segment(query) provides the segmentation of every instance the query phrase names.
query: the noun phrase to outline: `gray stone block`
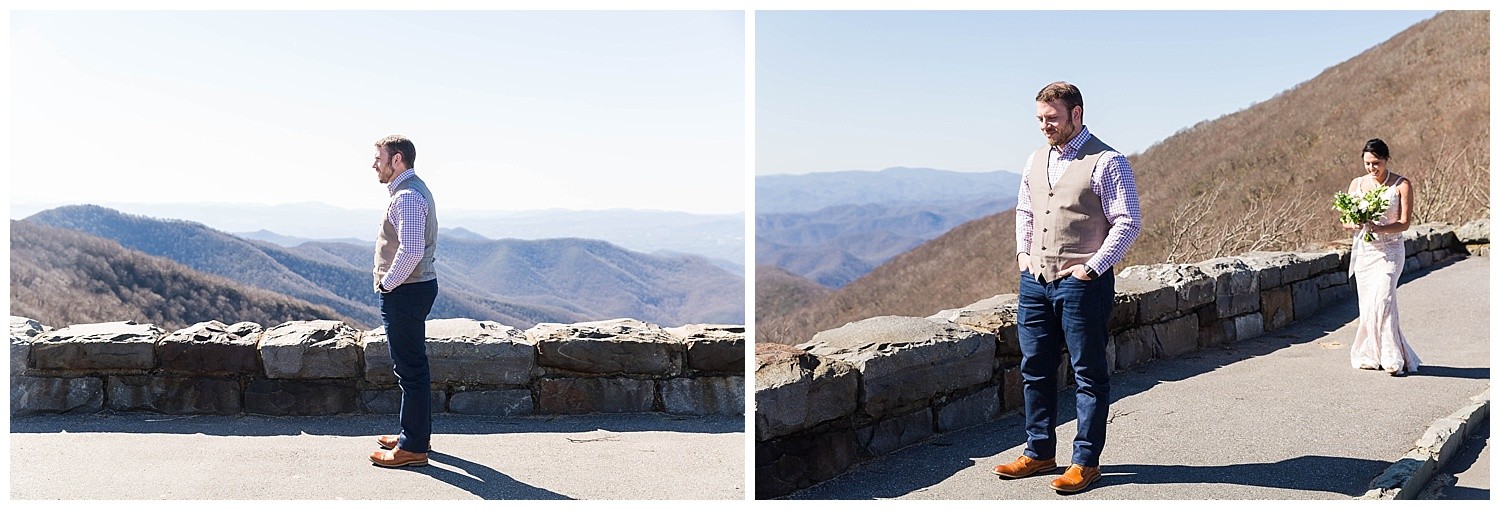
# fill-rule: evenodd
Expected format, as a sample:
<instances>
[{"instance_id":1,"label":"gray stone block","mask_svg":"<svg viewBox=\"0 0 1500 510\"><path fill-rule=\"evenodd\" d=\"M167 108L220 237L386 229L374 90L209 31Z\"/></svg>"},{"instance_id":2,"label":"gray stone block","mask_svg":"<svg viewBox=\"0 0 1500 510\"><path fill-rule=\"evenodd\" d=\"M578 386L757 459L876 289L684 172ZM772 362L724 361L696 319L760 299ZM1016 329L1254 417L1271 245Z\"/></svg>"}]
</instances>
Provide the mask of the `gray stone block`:
<instances>
[{"instance_id":1,"label":"gray stone block","mask_svg":"<svg viewBox=\"0 0 1500 510\"><path fill-rule=\"evenodd\" d=\"M745 412L744 389L744 378L737 376L732 377L711 377L677 378L659 382L664 409L667 413L690 415L741 415Z\"/></svg>"},{"instance_id":2,"label":"gray stone block","mask_svg":"<svg viewBox=\"0 0 1500 510\"><path fill-rule=\"evenodd\" d=\"M1115 368L1118 361L1118 344L1111 337L1105 341L1105 350L1106 366L1111 373L1117 370Z\"/></svg>"},{"instance_id":3,"label":"gray stone block","mask_svg":"<svg viewBox=\"0 0 1500 510\"><path fill-rule=\"evenodd\" d=\"M10 350L11 360L10 367L12 376L26 374L28 369L27 363L29 358L31 343L37 337L49 329L34 320L25 317L11 316Z\"/></svg>"},{"instance_id":4,"label":"gray stone block","mask_svg":"<svg viewBox=\"0 0 1500 510\"><path fill-rule=\"evenodd\" d=\"M103 379L96 377L60 378L53 377L11 376L11 415L18 415L42 413L95 412L101 410L104 402Z\"/></svg>"},{"instance_id":5,"label":"gray stone block","mask_svg":"<svg viewBox=\"0 0 1500 510\"><path fill-rule=\"evenodd\" d=\"M929 317L929 319L943 320L981 332L993 335L997 338L996 356L1020 356L1020 350L1016 331L1018 299L1017 294L1001 294L974 303L965 307L944 311Z\"/></svg>"},{"instance_id":6,"label":"gray stone block","mask_svg":"<svg viewBox=\"0 0 1500 510\"><path fill-rule=\"evenodd\" d=\"M756 344L755 397L755 427L758 440L787 435L812 427L820 423L849 415L855 410L858 402L858 379L851 364L842 361L815 356L795 347L775 344Z\"/></svg>"},{"instance_id":7,"label":"gray stone block","mask_svg":"<svg viewBox=\"0 0 1500 510\"><path fill-rule=\"evenodd\" d=\"M1319 292L1317 279L1310 279L1292 283L1291 288L1291 294L1293 305L1293 320L1300 320L1312 317L1319 309Z\"/></svg>"},{"instance_id":8,"label":"gray stone block","mask_svg":"<svg viewBox=\"0 0 1500 510\"><path fill-rule=\"evenodd\" d=\"M1458 242L1465 245L1485 244L1489 244L1488 227L1489 220L1486 218L1468 222L1454 230L1455 237Z\"/></svg>"},{"instance_id":9,"label":"gray stone block","mask_svg":"<svg viewBox=\"0 0 1500 510\"><path fill-rule=\"evenodd\" d=\"M1199 349L1204 348L1224 345L1235 341L1235 329L1232 319L1223 321L1215 322L1205 326L1199 325L1198 339Z\"/></svg>"},{"instance_id":10,"label":"gray stone block","mask_svg":"<svg viewBox=\"0 0 1500 510\"><path fill-rule=\"evenodd\" d=\"M458 414L494 416L515 416L532 414L534 407L534 400L529 389L510 389L508 390L484 390L462 391L454 393L448 403L448 411Z\"/></svg>"},{"instance_id":11,"label":"gray stone block","mask_svg":"<svg viewBox=\"0 0 1500 510\"><path fill-rule=\"evenodd\" d=\"M1347 283L1319 290L1319 299L1320 307L1327 307L1345 301L1352 299L1354 294L1354 285Z\"/></svg>"},{"instance_id":12,"label":"gray stone block","mask_svg":"<svg viewBox=\"0 0 1500 510\"><path fill-rule=\"evenodd\" d=\"M1124 370L1141 365L1155 358L1156 335L1154 327L1148 325L1126 330L1113 336L1113 340L1116 344L1116 370Z\"/></svg>"},{"instance_id":13,"label":"gray stone block","mask_svg":"<svg viewBox=\"0 0 1500 510\"><path fill-rule=\"evenodd\" d=\"M341 322L332 320L286 322L263 332L258 348L266 377L273 379L352 378L359 375L361 364L358 343L359 332Z\"/></svg>"},{"instance_id":14,"label":"gray stone block","mask_svg":"<svg viewBox=\"0 0 1500 510\"><path fill-rule=\"evenodd\" d=\"M1132 266L1126 268L1119 273L1119 278L1125 278L1155 281L1173 289L1177 294L1175 302L1178 309L1184 311L1211 303L1215 298L1215 280L1204 273L1199 267L1192 265L1166 264L1154 264L1156 265Z\"/></svg>"},{"instance_id":15,"label":"gray stone block","mask_svg":"<svg viewBox=\"0 0 1500 510\"><path fill-rule=\"evenodd\" d=\"M1198 349L1198 325L1197 316L1189 315L1152 326L1158 347L1156 354L1160 357L1175 357Z\"/></svg>"},{"instance_id":16,"label":"gray stone block","mask_svg":"<svg viewBox=\"0 0 1500 510\"><path fill-rule=\"evenodd\" d=\"M744 374L745 366L745 344L746 340L745 327L740 325L716 325L695 324L676 328L669 328L665 330L685 341L687 367L693 371L719 373Z\"/></svg>"},{"instance_id":17,"label":"gray stone block","mask_svg":"<svg viewBox=\"0 0 1500 510\"><path fill-rule=\"evenodd\" d=\"M1274 331L1285 327L1291 323L1294 316L1294 312L1291 288L1287 286L1283 286L1261 292L1261 312L1265 320L1264 331Z\"/></svg>"},{"instance_id":18,"label":"gray stone block","mask_svg":"<svg viewBox=\"0 0 1500 510\"><path fill-rule=\"evenodd\" d=\"M1305 278L1309 264L1303 263L1294 254L1282 252L1249 252L1239 257L1258 273L1258 281L1260 290L1264 290L1282 286L1294 280L1299 272Z\"/></svg>"},{"instance_id":19,"label":"gray stone block","mask_svg":"<svg viewBox=\"0 0 1500 510\"><path fill-rule=\"evenodd\" d=\"M1001 407L999 391L999 386L987 386L976 392L951 401L938 408L936 414L938 432L947 432L961 429L989 422L999 415Z\"/></svg>"},{"instance_id":20,"label":"gray stone block","mask_svg":"<svg viewBox=\"0 0 1500 510\"><path fill-rule=\"evenodd\" d=\"M615 320L570 324L542 323L526 331L526 335L536 343L538 350L538 365L589 374L632 374L670 376L681 374L686 347L682 340L657 326L632 319Z\"/></svg>"},{"instance_id":21,"label":"gray stone block","mask_svg":"<svg viewBox=\"0 0 1500 510\"><path fill-rule=\"evenodd\" d=\"M1169 286L1153 280L1134 278L1128 278L1121 276L1115 280L1115 289L1117 296L1122 294L1137 296L1132 300L1137 302L1138 312L1133 322L1140 324L1147 324L1157 322L1168 317L1180 315L1177 300L1177 291Z\"/></svg>"},{"instance_id":22,"label":"gray stone block","mask_svg":"<svg viewBox=\"0 0 1500 510\"><path fill-rule=\"evenodd\" d=\"M1225 257L1212 259L1195 264L1206 275L1215 280L1215 303L1219 317L1229 317L1258 311L1259 303L1259 272L1253 269L1245 261L1235 258Z\"/></svg>"},{"instance_id":23,"label":"gray stone block","mask_svg":"<svg viewBox=\"0 0 1500 510\"><path fill-rule=\"evenodd\" d=\"M379 414L399 414L402 391L398 388L389 388L385 389L369 389L360 391L359 398L359 408L361 412ZM447 393L441 390L432 390L430 394L433 412L439 412L447 407Z\"/></svg>"},{"instance_id":24,"label":"gray stone block","mask_svg":"<svg viewBox=\"0 0 1500 510\"><path fill-rule=\"evenodd\" d=\"M75 370L149 370L155 367L154 345L164 332L152 324L138 324L132 321L75 325L39 335L30 344L30 366L39 369Z\"/></svg>"},{"instance_id":25,"label":"gray stone block","mask_svg":"<svg viewBox=\"0 0 1500 510\"><path fill-rule=\"evenodd\" d=\"M357 412L361 398L353 380L252 379L245 387L244 402L244 412L268 415L327 415Z\"/></svg>"},{"instance_id":26,"label":"gray stone block","mask_svg":"<svg viewBox=\"0 0 1500 510\"><path fill-rule=\"evenodd\" d=\"M426 346L432 383L508 385L524 385L529 383L536 368L535 346L519 330L496 322L459 318L430 320L426 322ZM389 343L384 326L363 334L360 340L365 380L377 384L388 384L397 382L389 349Z\"/></svg>"},{"instance_id":27,"label":"gray stone block","mask_svg":"<svg viewBox=\"0 0 1500 510\"><path fill-rule=\"evenodd\" d=\"M1336 286L1347 284L1349 281L1347 272L1340 270L1323 274L1312 280L1316 283L1317 290L1321 290Z\"/></svg>"},{"instance_id":28,"label":"gray stone block","mask_svg":"<svg viewBox=\"0 0 1500 510\"><path fill-rule=\"evenodd\" d=\"M1254 338L1262 335L1265 331L1265 321L1261 313L1254 313L1233 318L1236 341Z\"/></svg>"},{"instance_id":29,"label":"gray stone block","mask_svg":"<svg viewBox=\"0 0 1500 510\"><path fill-rule=\"evenodd\" d=\"M1117 286L1114 298L1114 304L1108 326L1110 332L1118 332L1136 325L1141 295L1119 291L1117 279Z\"/></svg>"},{"instance_id":30,"label":"gray stone block","mask_svg":"<svg viewBox=\"0 0 1500 510\"><path fill-rule=\"evenodd\" d=\"M857 453L862 457L879 457L922 441L936 433L930 409L923 408L907 414L880 421L856 430L855 434L860 448Z\"/></svg>"},{"instance_id":31,"label":"gray stone block","mask_svg":"<svg viewBox=\"0 0 1500 510\"><path fill-rule=\"evenodd\" d=\"M1003 397L1002 402L1003 409L1007 411L1022 408L1024 404L1023 387L1023 382L1019 367L1013 367L1005 369L1001 374L1002 382L1001 392Z\"/></svg>"},{"instance_id":32,"label":"gray stone block","mask_svg":"<svg viewBox=\"0 0 1500 510\"><path fill-rule=\"evenodd\" d=\"M541 414L574 414L648 412L653 410L655 386L653 381L622 378L560 378L556 379L541 379L536 382L538 409Z\"/></svg>"},{"instance_id":33,"label":"gray stone block","mask_svg":"<svg viewBox=\"0 0 1500 510\"><path fill-rule=\"evenodd\" d=\"M226 415L237 414L242 411L240 381L233 379L222 379L133 375L111 376L107 379L106 404L110 409L121 411L149 411L168 414L213 414Z\"/></svg>"},{"instance_id":34,"label":"gray stone block","mask_svg":"<svg viewBox=\"0 0 1500 510\"><path fill-rule=\"evenodd\" d=\"M768 499L783 496L795 491L830 479L844 472L854 463L857 448L854 431L847 429L835 429L814 433L783 437L768 441L757 441L755 449L755 498Z\"/></svg>"},{"instance_id":35,"label":"gray stone block","mask_svg":"<svg viewBox=\"0 0 1500 510\"><path fill-rule=\"evenodd\" d=\"M903 415L918 407L924 407L929 400L944 393L985 383L991 378L995 357L995 336L944 322L918 318L885 316L850 323L835 329L818 333L809 343L798 346L815 355L846 361L860 373L860 412L874 420Z\"/></svg>"},{"instance_id":36,"label":"gray stone block","mask_svg":"<svg viewBox=\"0 0 1500 510\"><path fill-rule=\"evenodd\" d=\"M1338 272L1341 265L1342 254L1336 251L1325 251L1314 253L1298 253L1297 255L1305 260L1309 263L1309 278L1315 278L1333 272Z\"/></svg>"},{"instance_id":37,"label":"gray stone block","mask_svg":"<svg viewBox=\"0 0 1500 510\"><path fill-rule=\"evenodd\" d=\"M161 360L160 365L165 372L184 374L259 374L261 370L257 347L260 328L253 323L240 323L232 327L217 321L199 323L167 335L158 342L157 349Z\"/></svg>"}]
</instances>

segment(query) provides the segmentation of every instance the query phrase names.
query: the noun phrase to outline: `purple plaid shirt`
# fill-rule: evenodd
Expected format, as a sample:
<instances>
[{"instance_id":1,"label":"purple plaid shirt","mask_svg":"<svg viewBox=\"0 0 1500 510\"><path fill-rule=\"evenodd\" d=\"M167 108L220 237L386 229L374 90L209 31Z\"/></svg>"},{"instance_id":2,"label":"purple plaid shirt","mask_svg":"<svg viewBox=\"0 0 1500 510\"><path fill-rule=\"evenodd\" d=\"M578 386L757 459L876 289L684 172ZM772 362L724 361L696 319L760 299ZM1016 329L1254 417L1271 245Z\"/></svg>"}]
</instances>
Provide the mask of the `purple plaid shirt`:
<instances>
[{"instance_id":1,"label":"purple plaid shirt","mask_svg":"<svg viewBox=\"0 0 1500 510\"><path fill-rule=\"evenodd\" d=\"M1097 273L1102 273L1120 262L1139 234L1141 222L1140 207L1132 168L1124 156L1115 151L1106 151L1098 161L1091 175L1091 190L1099 196L1111 227L1100 249L1085 264ZM1031 158L1028 157L1022 176L1016 209L1017 254L1029 253L1033 229L1033 216L1029 186ZM1085 125L1076 136L1061 148L1053 147L1049 148L1047 173L1050 186L1055 184L1069 164L1076 158L1079 149L1092 135Z\"/></svg>"},{"instance_id":2,"label":"purple plaid shirt","mask_svg":"<svg viewBox=\"0 0 1500 510\"><path fill-rule=\"evenodd\" d=\"M412 189L407 189L396 192L397 185L415 175L414 168L405 171L386 185L391 197L386 216L397 229L399 244L391 268L381 282L381 286L388 291L393 289L407 279L423 257L425 248L425 224L428 208L426 200L420 193Z\"/></svg>"}]
</instances>

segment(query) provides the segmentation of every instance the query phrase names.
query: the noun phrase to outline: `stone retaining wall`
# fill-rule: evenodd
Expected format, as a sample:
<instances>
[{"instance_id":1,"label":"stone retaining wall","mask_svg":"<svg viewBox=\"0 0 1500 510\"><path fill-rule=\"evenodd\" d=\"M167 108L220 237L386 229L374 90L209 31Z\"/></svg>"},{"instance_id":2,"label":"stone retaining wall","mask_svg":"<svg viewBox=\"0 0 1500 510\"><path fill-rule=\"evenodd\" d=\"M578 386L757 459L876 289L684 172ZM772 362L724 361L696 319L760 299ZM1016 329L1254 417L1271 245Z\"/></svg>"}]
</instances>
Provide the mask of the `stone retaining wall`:
<instances>
[{"instance_id":1,"label":"stone retaining wall","mask_svg":"<svg viewBox=\"0 0 1500 510\"><path fill-rule=\"evenodd\" d=\"M1003 294L925 318L885 316L862 320L815 335L810 342L795 346L757 344L755 378L756 498L774 498L834 477L857 462L885 455L938 434L984 423L1022 406L1016 323L1017 295ZM1354 287L1348 276L1349 241L1342 241L1299 252L1254 252L1188 264L1133 266L1119 270L1107 357L1116 372L1152 361L1254 337L1283 328L1334 303L1354 298ZM1457 228L1447 224L1419 224L1403 234L1408 255L1405 271L1412 272L1451 258L1487 254L1488 220L1480 220ZM1065 355L1058 372L1071 382Z\"/></svg>"},{"instance_id":2,"label":"stone retaining wall","mask_svg":"<svg viewBox=\"0 0 1500 510\"><path fill-rule=\"evenodd\" d=\"M11 317L11 414L117 411L148 411L173 414L327 415L345 413L397 413L400 398L384 328L361 332L337 320L287 322L267 329L253 323L223 324L213 320L168 333L153 325L124 322L74 325L54 331L32 320ZM701 324L669 329L631 319L571 324L541 324L525 332L498 323L468 319L428 320L427 350L431 368L434 411L499 417L503 415L656 412L691 415L744 413L745 327Z\"/></svg>"}]
</instances>

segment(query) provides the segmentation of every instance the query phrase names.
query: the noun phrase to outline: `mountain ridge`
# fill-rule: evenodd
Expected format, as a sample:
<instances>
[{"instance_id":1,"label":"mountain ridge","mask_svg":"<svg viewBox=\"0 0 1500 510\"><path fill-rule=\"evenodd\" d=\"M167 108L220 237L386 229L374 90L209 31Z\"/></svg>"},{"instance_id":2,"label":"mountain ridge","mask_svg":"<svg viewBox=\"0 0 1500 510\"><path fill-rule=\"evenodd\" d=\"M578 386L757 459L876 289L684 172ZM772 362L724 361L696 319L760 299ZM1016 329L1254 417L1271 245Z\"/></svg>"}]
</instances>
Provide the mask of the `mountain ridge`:
<instances>
[{"instance_id":1,"label":"mountain ridge","mask_svg":"<svg viewBox=\"0 0 1500 510\"><path fill-rule=\"evenodd\" d=\"M531 268L537 272L508 273L520 280L539 279L548 283L539 292L527 293L473 283L483 278L469 272L482 269L461 263L463 258L485 258L484 250L513 249L539 241L458 239L441 234L437 263L440 276L440 296L434 306L433 317L465 317L496 321L519 327L542 322L572 322L630 317L671 326L695 322L743 322L743 279L698 258L671 259L635 253L602 241L551 241L548 246L586 245L596 253L589 257L575 257L576 264ZM306 243L292 249L264 241L245 240L194 222L156 219L122 213L98 206L70 206L37 213L26 220L77 230L114 240L126 247L177 261L193 269L225 277L247 286L265 289L330 307L365 327L379 325L378 296L370 290L370 248L331 242ZM630 295L641 299L622 298L614 285L635 280ZM619 275L621 265L651 273L635 276ZM666 274L674 269L690 275L685 277ZM725 295L734 295L736 303L728 304ZM691 286L684 278L704 283ZM493 278L484 282L495 286Z\"/></svg>"}]
</instances>

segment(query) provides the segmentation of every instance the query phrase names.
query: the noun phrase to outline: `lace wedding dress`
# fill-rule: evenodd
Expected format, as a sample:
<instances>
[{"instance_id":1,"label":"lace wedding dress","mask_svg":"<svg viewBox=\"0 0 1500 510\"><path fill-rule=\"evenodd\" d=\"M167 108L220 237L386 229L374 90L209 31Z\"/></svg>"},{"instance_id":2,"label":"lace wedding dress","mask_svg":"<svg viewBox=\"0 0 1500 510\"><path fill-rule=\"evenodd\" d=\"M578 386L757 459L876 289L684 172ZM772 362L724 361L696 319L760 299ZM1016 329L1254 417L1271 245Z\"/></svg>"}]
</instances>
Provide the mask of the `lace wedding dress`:
<instances>
[{"instance_id":1,"label":"lace wedding dress","mask_svg":"<svg viewBox=\"0 0 1500 510\"><path fill-rule=\"evenodd\" d=\"M1404 244L1400 233L1374 234L1375 241L1366 243L1362 232L1356 233L1351 257L1350 274L1356 281L1359 309L1359 322L1351 348L1351 365L1356 368L1383 370L1393 374L1416 372L1421 362L1401 332L1396 299L1397 284L1405 264ZM1400 214L1400 203L1395 185L1400 183L1400 178L1386 191L1390 205L1386 212L1374 222L1378 225L1385 225Z\"/></svg>"}]
</instances>

